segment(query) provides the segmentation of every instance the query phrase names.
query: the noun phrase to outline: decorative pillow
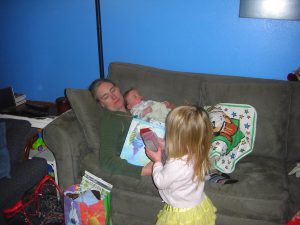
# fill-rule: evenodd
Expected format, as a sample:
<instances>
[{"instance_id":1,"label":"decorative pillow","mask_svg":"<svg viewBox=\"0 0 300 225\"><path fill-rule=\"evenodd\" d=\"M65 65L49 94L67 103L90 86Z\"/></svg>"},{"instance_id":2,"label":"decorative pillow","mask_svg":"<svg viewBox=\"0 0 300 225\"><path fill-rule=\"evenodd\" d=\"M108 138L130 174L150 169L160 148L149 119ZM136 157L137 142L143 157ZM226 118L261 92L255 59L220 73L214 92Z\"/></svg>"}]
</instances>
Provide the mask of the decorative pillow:
<instances>
[{"instance_id":1,"label":"decorative pillow","mask_svg":"<svg viewBox=\"0 0 300 225\"><path fill-rule=\"evenodd\" d=\"M100 106L98 104L94 99L91 94L89 90L79 89L66 89L66 95L77 118L83 131L89 148L94 152L98 152L100 148L100 140L99 136L100 132L101 110Z\"/></svg>"},{"instance_id":2,"label":"decorative pillow","mask_svg":"<svg viewBox=\"0 0 300 225\"><path fill-rule=\"evenodd\" d=\"M253 151L256 129L256 125L257 115L256 111L252 106L243 104L220 103L212 107L204 107L207 109L213 127L214 135L210 152L210 158L215 168L224 173L229 173L233 172L238 161Z\"/></svg>"},{"instance_id":3,"label":"decorative pillow","mask_svg":"<svg viewBox=\"0 0 300 225\"><path fill-rule=\"evenodd\" d=\"M6 129L5 122L0 122L0 179L5 177L10 178L10 159L8 150L6 144Z\"/></svg>"}]
</instances>

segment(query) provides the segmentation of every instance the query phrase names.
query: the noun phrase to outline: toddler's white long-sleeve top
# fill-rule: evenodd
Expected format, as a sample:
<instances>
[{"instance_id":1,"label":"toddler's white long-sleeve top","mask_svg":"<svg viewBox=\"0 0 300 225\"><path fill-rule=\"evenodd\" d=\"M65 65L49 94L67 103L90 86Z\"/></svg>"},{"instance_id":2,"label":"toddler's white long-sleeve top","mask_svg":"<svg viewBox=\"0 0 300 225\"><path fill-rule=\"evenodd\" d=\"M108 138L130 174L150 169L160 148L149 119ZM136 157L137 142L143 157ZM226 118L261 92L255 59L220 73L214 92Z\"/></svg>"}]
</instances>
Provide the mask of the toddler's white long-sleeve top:
<instances>
[{"instance_id":1,"label":"toddler's white long-sleeve top","mask_svg":"<svg viewBox=\"0 0 300 225\"><path fill-rule=\"evenodd\" d=\"M164 202L174 207L179 208L190 208L195 206L199 204L204 198L204 182L193 181L193 164L187 164L187 156L185 156L181 159L172 159L168 160L164 166L161 162L156 162L153 167L153 179L155 184L159 191L160 195Z\"/></svg>"}]
</instances>

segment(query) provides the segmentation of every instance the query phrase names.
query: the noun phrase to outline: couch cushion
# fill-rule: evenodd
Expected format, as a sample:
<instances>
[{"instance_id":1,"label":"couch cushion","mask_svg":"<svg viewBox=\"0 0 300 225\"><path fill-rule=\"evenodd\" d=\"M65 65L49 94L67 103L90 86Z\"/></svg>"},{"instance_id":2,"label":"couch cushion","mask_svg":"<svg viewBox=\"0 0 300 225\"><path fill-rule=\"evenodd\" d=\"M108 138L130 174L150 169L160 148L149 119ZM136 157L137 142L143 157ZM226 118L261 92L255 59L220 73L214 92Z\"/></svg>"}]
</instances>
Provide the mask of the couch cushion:
<instances>
[{"instance_id":1,"label":"couch cushion","mask_svg":"<svg viewBox=\"0 0 300 225\"><path fill-rule=\"evenodd\" d=\"M272 158L257 157L249 155L241 160L238 164L238 168L230 176L239 180L238 183L223 185L207 181L205 191L211 198L217 209L219 214L230 216L274 222L278 224L284 223L286 221L288 206L288 201L289 195L286 175L286 171L283 164L279 160L271 159Z\"/></svg>"},{"instance_id":2,"label":"couch cushion","mask_svg":"<svg viewBox=\"0 0 300 225\"><path fill-rule=\"evenodd\" d=\"M229 175L239 180L239 183L223 185L207 181L205 190L206 194L210 197L217 208L218 215L234 218L238 217L251 221L249 224L255 224L255 221L269 221L269 224L283 224L286 218L288 209L288 200L289 196L285 172L283 164L279 161L274 159L251 156L248 156L240 161L235 172ZM151 177L142 177L138 179L130 177L111 174L101 171L97 165L97 159L92 155L85 157L81 166L85 169L89 171L114 185L113 190L122 191L131 194L142 196L141 199L151 196L157 203L160 198L157 190L153 183ZM157 210L158 204L152 206ZM256 224L264 224L262 222Z\"/></svg>"},{"instance_id":3,"label":"couch cushion","mask_svg":"<svg viewBox=\"0 0 300 225\"><path fill-rule=\"evenodd\" d=\"M229 225L278 225L280 224L277 222L275 222L258 219L251 219L238 217L234 216L230 216L219 214L217 214L217 217L216 224ZM279 225L285 225L287 223L283 223Z\"/></svg>"},{"instance_id":4,"label":"couch cushion","mask_svg":"<svg viewBox=\"0 0 300 225\"><path fill-rule=\"evenodd\" d=\"M90 149L95 152L99 152L100 146L100 136L99 138L100 130L101 112L101 108L93 98L89 90L79 89L66 89L66 95L77 118L84 134L87 142Z\"/></svg>"},{"instance_id":5,"label":"couch cushion","mask_svg":"<svg viewBox=\"0 0 300 225\"><path fill-rule=\"evenodd\" d=\"M137 193L148 194L152 195L159 196L157 189L154 184L152 179L151 176L149 176L137 178L129 176L113 174L108 172L105 172L99 168L99 160L95 155L95 153L90 153L83 158L81 165L81 169L80 169L82 174L84 173L84 169L103 179L107 181L112 184L116 188L118 188Z\"/></svg>"},{"instance_id":6,"label":"couch cushion","mask_svg":"<svg viewBox=\"0 0 300 225\"><path fill-rule=\"evenodd\" d=\"M5 177L9 178L10 176L10 159L8 151L6 144L6 129L5 122L0 122L0 179Z\"/></svg>"},{"instance_id":7,"label":"couch cushion","mask_svg":"<svg viewBox=\"0 0 300 225\"><path fill-rule=\"evenodd\" d=\"M242 104L248 104L254 107L257 112L257 128L255 144L252 154L257 155L271 157L282 160L286 157L287 135L287 131L289 111L289 101L291 93L287 83L273 80L253 79L247 79L242 81L238 79L228 80L221 82L203 82L201 90L201 99L203 105L214 105L218 103L227 102Z\"/></svg>"}]
</instances>

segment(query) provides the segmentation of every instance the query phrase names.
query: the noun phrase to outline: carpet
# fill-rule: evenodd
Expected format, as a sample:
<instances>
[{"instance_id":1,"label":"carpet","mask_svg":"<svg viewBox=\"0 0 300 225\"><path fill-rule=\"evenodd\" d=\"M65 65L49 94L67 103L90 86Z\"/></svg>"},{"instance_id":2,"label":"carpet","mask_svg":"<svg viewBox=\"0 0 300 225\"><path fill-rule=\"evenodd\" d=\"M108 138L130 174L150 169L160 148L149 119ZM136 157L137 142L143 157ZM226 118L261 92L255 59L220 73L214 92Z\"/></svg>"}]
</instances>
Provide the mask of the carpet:
<instances>
[{"instance_id":1,"label":"carpet","mask_svg":"<svg viewBox=\"0 0 300 225\"><path fill-rule=\"evenodd\" d=\"M37 208L36 202L33 202L25 208L25 210L32 225L60 225L64 224L63 202L62 197L58 200L55 186L50 182L46 182L43 187L41 192L40 199L40 209L38 213L35 213ZM29 224L31 223L26 223L25 216L20 212L11 218L6 220L8 225L22 225ZM29 192L27 196L33 193L34 189ZM29 215L34 214L36 215Z\"/></svg>"}]
</instances>

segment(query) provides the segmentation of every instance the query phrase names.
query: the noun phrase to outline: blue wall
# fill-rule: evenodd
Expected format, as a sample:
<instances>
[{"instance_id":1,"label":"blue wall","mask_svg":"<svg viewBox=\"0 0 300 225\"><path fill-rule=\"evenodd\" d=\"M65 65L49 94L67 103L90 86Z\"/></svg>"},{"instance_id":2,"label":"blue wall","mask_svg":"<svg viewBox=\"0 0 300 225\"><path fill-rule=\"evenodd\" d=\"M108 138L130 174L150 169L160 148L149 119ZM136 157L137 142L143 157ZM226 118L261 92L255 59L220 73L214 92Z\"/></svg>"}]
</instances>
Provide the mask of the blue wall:
<instances>
[{"instance_id":1,"label":"blue wall","mask_svg":"<svg viewBox=\"0 0 300 225\"><path fill-rule=\"evenodd\" d=\"M1 48L0 55L1 62L0 71L1 75L0 84L1 87L11 85L16 92L26 93L29 99L55 101L56 98L64 95L64 88L69 87L79 88L82 87L86 88L90 82L99 76L96 27L95 8L93 0L24 0L1 0L0 5L0 15L2 16L0 24L0 44Z\"/></svg>"},{"instance_id":2,"label":"blue wall","mask_svg":"<svg viewBox=\"0 0 300 225\"><path fill-rule=\"evenodd\" d=\"M188 1L168 0L133 0L129 1L121 0L101 0L102 27L103 37L104 60L106 73L108 64L113 61L121 61L147 65L171 70L266 78L285 80L288 73L293 71L300 66L300 21L257 19L239 18L239 0L226 1L222 0L192 0ZM99 77L94 0L54 0L50 1L40 0L1 0L0 5L0 29L1 33L0 40L1 47L0 56L1 61L0 70L1 75L0 86L12 85L16 91L26 93L30 99L54 101L58 97L63 95L64 87L86 88L92 80Z\"/></svg>"}]
</instances>

